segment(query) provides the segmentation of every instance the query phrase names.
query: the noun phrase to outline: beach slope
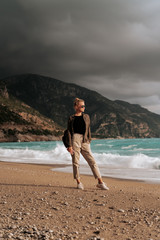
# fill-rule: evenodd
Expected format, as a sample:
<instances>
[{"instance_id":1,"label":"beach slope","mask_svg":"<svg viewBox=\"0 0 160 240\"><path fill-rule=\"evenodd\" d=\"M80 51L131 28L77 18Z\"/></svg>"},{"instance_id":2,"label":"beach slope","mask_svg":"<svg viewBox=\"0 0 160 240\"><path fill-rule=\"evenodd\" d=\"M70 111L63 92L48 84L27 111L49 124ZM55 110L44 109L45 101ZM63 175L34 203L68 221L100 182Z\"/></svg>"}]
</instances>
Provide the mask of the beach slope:
<instances>
[{"instance_id":1,"label":"beach slope","mask_svg":"<svg viewBox=\"0 0 160 240\"><path fill-rule=\"evenodd\" d=\"M57 166L49 165L21 164L17 163L0 162L0 239L60 239L68 239L89 240L93 239L122 240L129 240L136 239L147 240L151 239L156 240L160 240L160 185L134 181L130 181L107 178L103 178L111 190L107 191L96 189L96 180L91 176L82 176L81 178L86 190L77 190L75 182L71 174L52 171L50 169Z\"/></svg>"}]
</instances>

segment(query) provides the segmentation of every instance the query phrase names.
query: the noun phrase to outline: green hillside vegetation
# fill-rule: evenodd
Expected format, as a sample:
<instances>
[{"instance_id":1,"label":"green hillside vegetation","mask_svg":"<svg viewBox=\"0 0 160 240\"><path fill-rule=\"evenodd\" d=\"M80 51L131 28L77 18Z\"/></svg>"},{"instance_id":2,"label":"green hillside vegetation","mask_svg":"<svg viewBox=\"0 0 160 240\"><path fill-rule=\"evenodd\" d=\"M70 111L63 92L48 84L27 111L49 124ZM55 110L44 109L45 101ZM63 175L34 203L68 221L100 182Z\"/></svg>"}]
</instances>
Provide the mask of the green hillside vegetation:
<instances>
[{"instance_id":1,"label":"green hillside vegetation","mask_svg":"<svg viewBox=\"0 0 160 240\"><path fill-rule=\"evenodd\" d=\"M57 137L61 136L62 134L62 128L59 127L58 124L54 123L54 121L44 116L37 111L32 108L14 97L11 95L7 94L7 98L4 93L4 90L1 86L0 97L0 141L31 141L36 139L37 140L54 140L56 136Z\"/></svg>"}]
</instances>

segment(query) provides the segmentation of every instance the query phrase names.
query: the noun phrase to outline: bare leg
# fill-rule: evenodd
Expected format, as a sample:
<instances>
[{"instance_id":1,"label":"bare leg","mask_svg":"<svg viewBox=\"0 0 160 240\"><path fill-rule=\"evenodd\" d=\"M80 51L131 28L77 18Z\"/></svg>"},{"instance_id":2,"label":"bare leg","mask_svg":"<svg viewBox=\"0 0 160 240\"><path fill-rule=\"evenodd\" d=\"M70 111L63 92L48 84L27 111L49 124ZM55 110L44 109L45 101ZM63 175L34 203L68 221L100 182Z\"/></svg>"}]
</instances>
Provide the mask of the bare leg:
<instances>
[{"instance_id":1,"label":"bare leg","mask_svg":"<svg viewBox=\"0 0 160 240\"><path fill-rule=\"evenodd\" d=\"M100 184L104 183L103 182L102 178L98 178L98 183Z\"/></svg>"},{"instance_id":2,"label":"bare leg","mask_svg":"<svg viewBox=\"0 0 160 240\"><path fill-rule=\"evenodd\" d=\"M75 180L77 181L77 184L81 183L80 182L80 178Z\"/></svg>"}]
</instances>

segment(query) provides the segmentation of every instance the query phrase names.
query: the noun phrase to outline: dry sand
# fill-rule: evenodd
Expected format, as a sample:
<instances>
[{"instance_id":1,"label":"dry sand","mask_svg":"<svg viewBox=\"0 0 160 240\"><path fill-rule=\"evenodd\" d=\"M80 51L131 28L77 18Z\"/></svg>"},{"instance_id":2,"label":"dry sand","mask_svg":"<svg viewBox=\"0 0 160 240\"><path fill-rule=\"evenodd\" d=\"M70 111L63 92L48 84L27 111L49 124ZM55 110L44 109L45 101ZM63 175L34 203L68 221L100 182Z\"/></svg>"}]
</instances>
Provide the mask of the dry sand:
<instances>
[{"instance_id":1,"label":"dry sand","mask_svg":"<svg viewBox=\"0 0 160 240\"><path fill-rule=\"evenodd\" d=\"M133 239L140 240L160 240L160 185L141 182L104 178L104 180L110 188L109 192L95 188L97 181L91 176L82 176L81 179L85 187L84 191L76 189L76 184L71 174L51 171L52 165L37 165L0 162L0 239L54 239L56 240L65 239L92 240L90 239L121 240L129 240Z\"/></svg>"}]
</instances>

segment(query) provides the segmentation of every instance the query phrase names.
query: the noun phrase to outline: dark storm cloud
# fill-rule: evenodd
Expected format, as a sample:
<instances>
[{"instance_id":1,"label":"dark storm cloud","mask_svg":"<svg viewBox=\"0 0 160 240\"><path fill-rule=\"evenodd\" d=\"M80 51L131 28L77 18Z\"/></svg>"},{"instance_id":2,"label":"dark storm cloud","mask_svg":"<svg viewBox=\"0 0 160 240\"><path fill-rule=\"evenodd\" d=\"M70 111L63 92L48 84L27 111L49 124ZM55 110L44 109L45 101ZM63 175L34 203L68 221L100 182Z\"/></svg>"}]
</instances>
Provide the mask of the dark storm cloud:
<instances>
[{"instance_id":1,"label":"dark storm cloud","mask_svg":"<svg viewBox=\"0 0 160 240\"><path fill-rule=\"evenodd\" d=\"M159 70L160 54L160 2L155 0L97 0L29 0L25 1L19 0L1 0L0 5L1 54L0 57L1 64L0 69L0 77L27 72L42 74L60 79L64 81L73 82L87 87L96 90L105 96L111 99L122 99L134 103L138 103L149 108L149 109L160 113L160 94L158 90L160 86L160 74Z\"/></svg>"}]
</instances>

